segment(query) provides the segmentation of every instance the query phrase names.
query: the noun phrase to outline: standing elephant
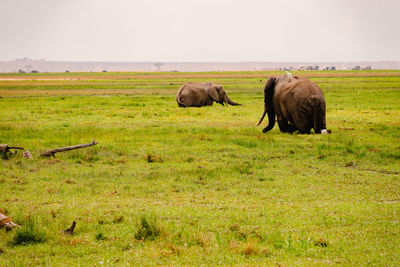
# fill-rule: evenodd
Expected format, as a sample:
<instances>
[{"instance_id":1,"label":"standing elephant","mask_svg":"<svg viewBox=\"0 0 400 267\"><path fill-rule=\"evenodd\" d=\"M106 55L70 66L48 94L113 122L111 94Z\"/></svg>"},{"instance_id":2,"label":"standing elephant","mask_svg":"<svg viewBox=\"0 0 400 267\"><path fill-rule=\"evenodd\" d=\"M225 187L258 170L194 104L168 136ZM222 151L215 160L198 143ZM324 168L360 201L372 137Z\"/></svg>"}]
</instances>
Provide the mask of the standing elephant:
<instances>
[{"instance_id":1,"label":"standing elephant","mask_svg":"<svg viewBox=\"0 0 400 267\"><path fill-rule=\"evenodd\" d=\"M231 105L241 105L233 101L228 97L224 89L221 85L211 83L210 81L205 83L187 83L181 87L177 93L176 98L179 107L199 107L203 106L212 105L214 101L222 105L225 103Z\"/></svg>"},{"instance_id":2,"label":"standing elephant","mask_svg":"<svg viewBox=\"0 0 400 267\"><path fill-rule=\"evenodd\" d=\"M263 129L264 133L271 130L275 124L275 114L277 117L279 129L283 132L287 132L292 133L296 131L309 134L312 127L316 133L326 134L330 132L326 127L326 106L324 96L322 90L313 82L305 78L299 78L287 73L277 78L273 77L269 78L264 89L264 112L260 120L257 125L261 123L268 112L269 125Z\"/></svg>"}]
</instances>

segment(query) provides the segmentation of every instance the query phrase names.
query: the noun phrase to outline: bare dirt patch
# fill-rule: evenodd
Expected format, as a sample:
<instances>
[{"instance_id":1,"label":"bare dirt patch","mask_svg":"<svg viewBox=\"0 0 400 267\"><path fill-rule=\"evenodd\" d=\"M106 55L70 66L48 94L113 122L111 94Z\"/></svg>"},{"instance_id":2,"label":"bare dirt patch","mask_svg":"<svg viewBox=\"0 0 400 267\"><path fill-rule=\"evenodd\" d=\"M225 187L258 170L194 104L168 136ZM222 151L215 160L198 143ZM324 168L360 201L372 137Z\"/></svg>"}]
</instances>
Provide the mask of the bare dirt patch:
<instances>
[{"instance_id":1,"label":"bare dirt patch","mask_svg":"<svg viewBox=\"0 0 400 267\"><path fill-rule=\"evenodd\" d=\"M169 73L133 74L102 74L84 75L86 74L78 75L68 75L58 74L53 76L47 75L23 76L12 75L0 77L0 81L11 81L38 80L47 81L58 80L62 81L69 80L101 80L138 79L171 79L178 78L185 79L202 78L200 79L211 78L264 78L268 76L277 76L281 73L258 72L254 73L234 73L179 73L173 74ZM358 73L352 72L308 72L306 73L296 73L296 76L301 77L379 77L389 77L391 76L400 77L400 72L362 72Z\"/></svg>"}]
</instances>

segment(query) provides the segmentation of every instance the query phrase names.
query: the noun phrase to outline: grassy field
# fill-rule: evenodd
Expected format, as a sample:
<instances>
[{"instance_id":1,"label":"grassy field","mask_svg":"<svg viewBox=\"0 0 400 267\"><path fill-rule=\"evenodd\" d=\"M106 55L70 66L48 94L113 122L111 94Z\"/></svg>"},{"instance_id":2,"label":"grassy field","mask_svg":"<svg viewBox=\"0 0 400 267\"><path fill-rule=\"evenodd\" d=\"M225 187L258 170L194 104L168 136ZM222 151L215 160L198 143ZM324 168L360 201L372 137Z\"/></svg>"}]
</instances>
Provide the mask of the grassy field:
<instances>
[{"instance_id":1,"label":"grassy field","mask_svg":"<svg viewBox=\"0 0 400 267\"><path fill-rule=\"evenodd\" d=\"M323 89L327 103L327 127L333 131L331 135L294 135L280 133L277 126L270 132L262 134L262 126L254 127L263 111L263 87L268 77L279 73L250 72L170 73L71 73L49 74L0 74L0 143L24 147L34 155L33 159L23 159L20 154L0 161L0 209L23 227L12 231L0 230L0 266L52 265L56 266L89 265L222 264L277 265L369 265L400 266L400 71L338 71L333 72L301 72L296 74L314 80ZM235 107L178 108L174 95L182 84L190 81L212 81L223 85L231 99L244 105ZM56 158L40 158L39 154L50 148L87 143L94 139L99 142L98 146L56 154ZM73 236L62 233L74 220L78 223Z\"/></svg>"}]
</instances>

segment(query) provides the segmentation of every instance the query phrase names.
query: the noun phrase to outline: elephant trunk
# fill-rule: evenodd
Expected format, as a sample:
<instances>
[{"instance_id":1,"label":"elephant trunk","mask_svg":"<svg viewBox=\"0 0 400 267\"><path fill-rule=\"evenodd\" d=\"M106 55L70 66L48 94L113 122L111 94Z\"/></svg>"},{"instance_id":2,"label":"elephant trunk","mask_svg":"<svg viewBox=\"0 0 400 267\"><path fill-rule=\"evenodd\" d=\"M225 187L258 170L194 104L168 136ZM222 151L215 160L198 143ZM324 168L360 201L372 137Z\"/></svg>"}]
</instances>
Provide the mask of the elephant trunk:
<instances>
[{"instance_id":1,"label":"elephant trunk","mask_svg":"<svg viewBox=\"0 0 400 267\"><path fill-rule=\"evenodd\" d=\"M264 133L271 130L271 128L272 130L275 124L275 113L273 109L272 109L268 111L268 117L269 123L267 127L263 129L263 131Z\"/></svg>"},{"instance_id":2,"label":"elephant trunk","mask_svg":"<svg viewBox=\"0 0 400 267\"><path fill-rule=\"evenodd\" d=\"M232 101L225 93L224 101L230 105L234 105L235 106L240 105L242 104Z\"/></svg>"},{"instance_id":3,"label":"elephant trunk","mask_svg":"<svg viewBox=\"0 0 400 267\"><path fill-rule=\"evenodd\" d=\"M263 129L264 133L271 130L274 127L275 123L275 112L273 104L273 100L274 90L276 78L272 77L267 81L264 91L264 112L257 125L259 125L263 120L266 114L268 113L268 116L269 122L267 127Z\"/></svg>"}]
</instances>

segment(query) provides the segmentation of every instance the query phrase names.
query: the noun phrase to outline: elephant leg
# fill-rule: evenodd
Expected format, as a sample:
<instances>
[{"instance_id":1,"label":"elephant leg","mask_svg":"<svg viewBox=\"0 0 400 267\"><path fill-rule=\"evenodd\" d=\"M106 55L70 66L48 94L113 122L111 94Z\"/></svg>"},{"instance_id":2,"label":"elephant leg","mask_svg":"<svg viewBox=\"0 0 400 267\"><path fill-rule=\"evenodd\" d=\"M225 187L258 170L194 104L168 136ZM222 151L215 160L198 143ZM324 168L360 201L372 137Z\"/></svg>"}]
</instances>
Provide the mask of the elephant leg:
<instances>
[{"instance_id":1,"label":"elephant leg","mask_svg":"<svg viewBox=\"0 0 400 267\"><path fill-rule=\"evenodd\" d=\"M302 117L299 117L296 123L298 129L301 134L310 134L311 127L309 127L307 119L305 116L300 116Z\"/></svg>"},{"instance_id":2,"label":"elephant leg","mask_svg":"<svg viewBox=\"0 0 400 267\"><path fill-rule=\"evenodd\" d=\"M189 106L179 103L178 102L178 106L181 107L187 107Z\"/></svg>"},{"instance_id":3,"label":"elephant leg","mask_svg":"<svg viewBox=\"0 0 400 267\"><path fill-rule=\"evenodd\" d=\"M310 134L311 132L311 127L307 126L307 123L301 123L299 127L296 129L302 134Z\"/></svg>"},{"instance_id":4,"label":"elephant leg","mask_svg":"<svg viewBox=\"0 0 400 267\"><path fill-rule=\"evenodd\" d=\"M285 132L292 133L296 131L297 129L296 127L288 123L288 121L282 117L280 118L278 118L278 125L281 132Z\"/></svg>"},{"instance_id":5,"label":"elephant leg","mask_svg":"<svg viewBox=\"0 0 400 267\"><path fill-rule=\"evenodd\" d=\"M204 103L205 106L213 106L213 102L215 102L211 99L207 99Z\"/></svg>"},{"instance_id":6,"label":"elephant leg","mask_svg":"<svg viewBox=\"0 0 400 267\"><path fill-rule=\"evenodd\" d=\"M297 109L297 113L296 111L293 115L293 121L296 126L297 130L302 134L309 134L311 133L312 125L312 117L310 121L310 112L307 108L299 106Z\"/></svg>"},{"instance_id":7,"label":"elephant leg","mask_svg":"<svg viewBox=\"0 0 400 267\"><path fill-rule=\"evenodd\" d=\"M300 130L298 131L302 134L310 134L311 133L310 129L306 129L304 130Z\"/></svg>"},{"instance_id":8,"label":"elephant leg","mask_svg":"<svg viewBox=\"0 0 400 267\"><path fill-rule=\"evenodd\" d=\"M294 133L292 132L298 131L298 127L297 129L294 125L290 124L289 123L289 128L288 132L290 133Z\"/></svg>"}]
</instances>

